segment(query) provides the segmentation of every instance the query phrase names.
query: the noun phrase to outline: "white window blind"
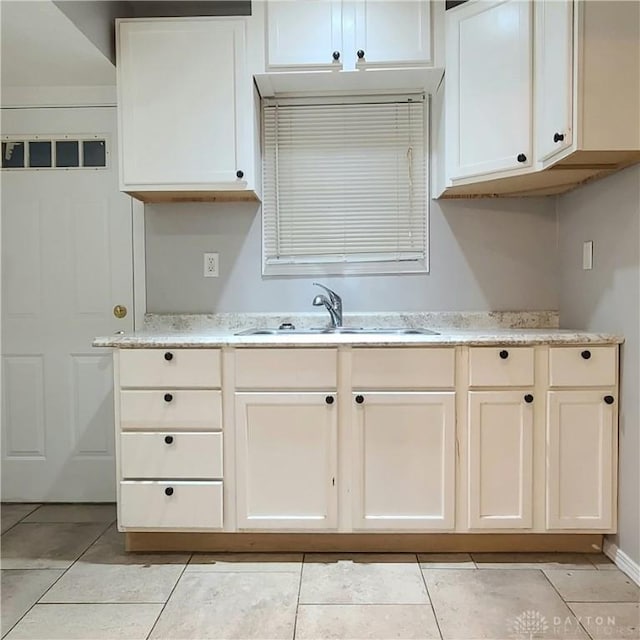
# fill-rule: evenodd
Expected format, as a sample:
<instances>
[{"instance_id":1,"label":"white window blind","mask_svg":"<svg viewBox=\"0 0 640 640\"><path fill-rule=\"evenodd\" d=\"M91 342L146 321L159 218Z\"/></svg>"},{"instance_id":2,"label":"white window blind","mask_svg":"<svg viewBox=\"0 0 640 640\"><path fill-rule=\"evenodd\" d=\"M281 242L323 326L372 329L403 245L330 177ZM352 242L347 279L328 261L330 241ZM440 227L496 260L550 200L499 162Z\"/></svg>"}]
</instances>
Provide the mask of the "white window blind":
<instances>
[{"instance_id":1,"label":"white window blind","mask_svg":"<svg viewBox=\"0 0 640 640\"><path fill-rule=\"evenodd\" d=\"M427 270L427 172L424 97L368 99L340 104L290 100L264 103L263 110L264 159L263 172L263 272L267 274L423 272Z\"/></svg>"}]
</instances>

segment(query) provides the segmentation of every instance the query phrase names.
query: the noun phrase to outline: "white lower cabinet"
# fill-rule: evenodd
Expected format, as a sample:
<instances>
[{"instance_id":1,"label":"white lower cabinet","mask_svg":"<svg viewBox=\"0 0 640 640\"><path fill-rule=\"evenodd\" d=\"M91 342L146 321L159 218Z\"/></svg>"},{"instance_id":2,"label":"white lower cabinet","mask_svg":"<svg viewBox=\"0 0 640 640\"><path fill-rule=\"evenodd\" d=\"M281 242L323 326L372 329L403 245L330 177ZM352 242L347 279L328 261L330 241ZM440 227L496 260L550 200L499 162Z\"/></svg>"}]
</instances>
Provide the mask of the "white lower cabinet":
<instances>
[{"instance_id":1,"label":"white lower cabinet","mask_svg":"<svg viewBox=\"0 0 640 640\"><path fill-rule=\"evenodd\" d=\"M468 457L468 513L469 527L473 529L532 528L533 466L533 395L525 391L504 391L469 392Z\"/></svg>"},{"instance_id":2,"label":"white lower cabinet","mask_svg":"<svg viewBox=\"0 0 640 640\"><path fill-rule=\"evenodd\" d=\"M595 529L610 530L615 528L617 439L616 399L610 390L595 389L575 391L552 391L548 393L547 440L547 529Z\"/></svg>"},{"instance_id":3,"label":"white lower cabinet","mask_svg":"<svg viewBox=\"0 0 640 640\"><path fill-rule=\"evenodd\" d=\"M248 392L235 394L236 427L236 450L237 522L239 529L292 529L319 530L334 529L337 525L337 482L336 473L337 451L337 412L334 392L273 392L263 393Z\"/></svg>"},{"instance_id":4,"label":"white lower cabinet","mask_svg":"<svg viewBox=\"0 0 640 640\"><path fill-rule=\"evenodd\" d=\"M352 425L354 430L353 471L353 517L354 529L416 530L452 529L454 525L455 501L455 392L367 392L363 391L352 394L353 414Z\"/></svg>"}]
</instances>

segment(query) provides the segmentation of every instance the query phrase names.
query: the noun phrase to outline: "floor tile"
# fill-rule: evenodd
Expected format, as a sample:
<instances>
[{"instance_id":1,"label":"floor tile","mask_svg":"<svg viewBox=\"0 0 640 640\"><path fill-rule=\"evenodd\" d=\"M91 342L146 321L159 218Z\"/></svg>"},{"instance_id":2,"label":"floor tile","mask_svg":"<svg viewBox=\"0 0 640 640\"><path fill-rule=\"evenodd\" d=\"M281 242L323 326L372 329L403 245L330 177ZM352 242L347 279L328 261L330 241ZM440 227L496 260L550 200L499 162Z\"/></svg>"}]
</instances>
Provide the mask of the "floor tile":
<instances>
[{"instance_id":1,"label":"floor tile","mask_svg":"<svg viewBox=\"0 0 640 640\"><path fill-rule=\"evenodd\" d=\"M591 570L595 568L587 554L573 553L472 553L472 557L479 569L557 569L578 570L582 569Z\"/></svg>"},{"instance_id":2,"label":"floor tile","mask_svg":"<svg viewBox=\"0 0 640 640\"><path fill-rule=\"evenodd\" d=\"M303 566L300 596L300 603L307 604L428 604L429 600L416 556L411 554L306 554Z\"/></svg>"},{"instance_id":3,"label":"floor tile","mask_svg":"<svg viewBox=\"0 0 640 640\"><path fill-rule=\"evenodd\" d=\"M617 571L619 570L613 561L609 559L606 555L602 554L593 554L589 556L589 558L596 568L600 570L613 570Z\"/></svg>"},{"instance_id":4,"label":"floor tile","mask_svg":"<svg viewBox=\"0 0 640 640\"><path fill-rule=\"evenodd\" d=\"M104 530L105 524L24 524L20 523L2 536L2 556L1 563L3 569L21 569L66 568L70 566L100 534Z\"/></svg>"},{"instance_id":5,"label":"floor tile","mask_svg":"<svg viewBox=\"0 0 640 640\"><path fill-rule=\"evenodd\" d=\"M39 504L21 503L2 503L0 507L1 519L1 532L3 533L16 524L33 511L39 507Z\"/></svg>"},{"instance_id":6,"label":"floor tile","mask_svg":"<svg viewBox=\"0 0 640 640\"><path fill-rule=\"evenodd\" d=\"M546 575L565 601L569 602L638 602L640 598L640 589L633 581L620 571L604 571L588 572L576 571L544 570Z\"/></svg>"},{"instance_id":7,"label":"floor tile","mask_svg":"<svg viewBox=\"0 0 640 640\"><path fill-rule=\"evenodd\" d=\"M80 559L80 562L86 562L94 564L136 564L140 565L147 564L186 564L191 556L191 553L148 553L126 552L125 547L125 534L118 531L115 523L104 532Z\"/></svg>"},{"instance_id":8,"label":"floor tile","mask_svg":"<svg viewBox=\"0 0 640 640\"><path fill-rule=\"evenodd\" d=\"M39 604L32 608L29 612L4 640L116 640L145 640L162 608L160 604L77 604L49 605Z\"/></svg>"},{"instance_id":9,"label":"floor tile","mask_svg":"<svg viewBox=\"0 0 640 640\"><path fill-rule=\"evenodd\" d=\"M0 619L2 636L39 600L39 599L52 584L62 575L63 571L59 570L43 569L45 570L1 570L1 614Z\"/></svg>"},{"instance_id":10,"label":"floor tile","mask_svg":"<svg viewBox=\"0 0 640 640\"><path fill-rule=\"evenodd\" d=\"M418 561L423 569L472 569L476 568L473 560L470 554L466 553L426 553L424 554L418 554Z\"/></svg>"},{"instance_id":11,"label":"floor tile","mask_svg":"<svg viewBox=\"0 0 640 640\"><path fill-rule=\"evenodd\" d=\"M228 553L224 554L193 554L186 571L229 572L293 572L299 574L302 567L303 554L240 553Z\"/></svg>"},{"instance_id":12,"label":"floor tile","mask_svg":"<svg viewBox=\"0 0 640 640\"><path fill-rule=\"evenodd\" d=\"M444 640L466 640L519 638L554 639L589 639L566 605L539 570L522 570L518 571L497 569L493 570L428 570L424 574L435 614ZM581 572L586 575L598 575L597 571ZM562 627L557 628L555 621Z\"/></svg>"},{"instance_id":13,"label":"floor tile","mask_svg":"<svg viewBox=\"0 0 640 640\"><path fill-rule=\"evenodd\" d=\"M25 523L108 523L116 521L116 508L115 504L108 503L106 504L46 504L41 506L28 515L24 520Z\"/></svg>"},{"instance_id":14,"label":"floor tile","mask_svg":"<svg viewBox=\"0 0 640 640\"><path fill-rule=\"evenodd\" d=\"M570 607L594 640L638 640L640 636L640 605L636 603L568 603Z\"/></svg>"},{"instance_id":15,"label":"floor tile","mask_svg":"<svg viewBox=\"0 0 640 640\"><path fill-rule=\"evenodd\" d=\"M404 640L441 639L431 605L300 605L298 611L295 640L316 640L320 638L324 640L387 640L391 638Z\"/></svg>"},{"instance_id":16,"label":"floor tile","mask_svg":"<svg viewBox=\"0 0 640 640\"><path fill-rule=\"evenodd\" d=\"M44 597L40 602L47 603L165 603L183 571L183 566L174 564L164 565L137 565L91 564L78 562L70 569L64 575Z\"/></svg>"},{"instance_id":17,"label":"floor tile","mask_svg":"<svg viewBox=\"0 0 640 640\"><path fill-rule=\"evenodd\" d=\"M241 573L193 572L183 574L150 637L155 640L218 640L292 640L294 629L299 576L293 573Z\"/></svg>"}]
</instances>

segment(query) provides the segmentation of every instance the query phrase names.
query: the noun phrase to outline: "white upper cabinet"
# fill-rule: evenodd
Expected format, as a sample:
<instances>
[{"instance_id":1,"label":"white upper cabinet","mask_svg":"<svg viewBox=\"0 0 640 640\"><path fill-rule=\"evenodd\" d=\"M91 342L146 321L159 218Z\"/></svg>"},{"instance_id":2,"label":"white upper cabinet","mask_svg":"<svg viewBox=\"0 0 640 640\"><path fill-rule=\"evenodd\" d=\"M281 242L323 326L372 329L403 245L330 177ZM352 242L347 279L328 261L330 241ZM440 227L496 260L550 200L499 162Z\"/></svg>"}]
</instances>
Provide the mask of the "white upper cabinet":
<instances>
[{"instance_id":1,"label":"white upper cabinet","mask_svg":"<svg viewBox=\"0 0 640 640\"><path fill-rule=\"evenodd\" d=\"M342 2L338 0L266 0L266 68L271 71L324 69L345 70L368 67L433 66L432 3L425 0L359 0Z\"/></svg>"},{"instance_id":2,"label":"white upper cabinet","mask_svg":"<svg viewBox=\"0 0 640 640\"><path fill-rule=\"evenodd\" d=\"M537 128L536 138L537 146L536 159L543 162L571 145L573 136L573 0L568 0L536 2L536 57L535 61L536 75L535 79L536 93Z\"/></svg>"},{"instance_id":3,"label":"white upper cabinet","mask_svg":"<svg viewBox=\"0 0 640 640\"><path fill-rule=\"evenodd\" d=\"M250 195L255 188L255 177L253 145L254 125L252 85L246 62L246 23L244 19L200 18L196 19L148 19L122 20L118 22L118 57L117 64L120 147L120 189L146 201L162 201L162 192L169 199L178 199L187 192L244 192Z\"/></svg>"},{"instance_id":4,"label":"white upper cabinet","mask_svg":"<svg viewBox=\"0 0 640 640\"><path fill-rule=\"evenodd\" d=\"M531 166L532 156L532 59L532 3L517 0L484 0L463 5L447 14L446 72L448 176L453 180L481 175L519 172Z\"/></svg>"}]
</instances>

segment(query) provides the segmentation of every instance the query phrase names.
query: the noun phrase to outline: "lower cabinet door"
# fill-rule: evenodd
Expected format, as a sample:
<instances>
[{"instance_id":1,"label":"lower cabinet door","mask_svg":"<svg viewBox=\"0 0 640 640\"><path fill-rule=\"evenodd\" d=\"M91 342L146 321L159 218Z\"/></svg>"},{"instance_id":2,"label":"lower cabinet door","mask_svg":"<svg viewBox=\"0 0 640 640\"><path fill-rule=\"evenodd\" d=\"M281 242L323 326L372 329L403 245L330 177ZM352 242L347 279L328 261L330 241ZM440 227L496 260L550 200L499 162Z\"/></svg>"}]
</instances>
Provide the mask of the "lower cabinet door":
<instances>
[{"instance_id":1,"label":"lower cabinet door","mask_svg":"<svg viewBox=\"0 0 640 640\"><path fill-rule=\"evenodd\" d=\"M553 391L548 393L547 442L547 529L582 529L613 530L615 526L615 511L617 467L616 462L617 443L616 414L617 399L607 390L590 390L586 391Z\"/></svg>"},{"instance_id":2,"label":"lower cabinet door","mask_svg":"<svg viewBox=\"0 0 640 640\"><path fill-rule=\"evenodd\" d=\"M223 520L223 501L222 482L193 482L165 480L161 481L124 481L120 483L119 516L119 527L135 529L166 529L175 530L192 529L205 530L222 528Z\"/></svg>"},{"instance_id":3,"label":"lower cabinet door","mask_svg":"<svg viewBox=\"0 0 640 640\"><path fill-rule=\"evenodd\" d=\"M508 391L470 392L469 398L468 451L468 523L470 528L490 529L511 528L530 528L532 524L533 468L533 395L525 391Z\"/></svg>"},{"instance_id":4,"label":"lower cabinet door","mask_svg":"<svg viewBox=\"0 0 640 640\"><path fill-rule=\"evenodd\" d=\"M455 478L455 394L451 392L362 392L353 393L354 458L353 463L353 529L417 530L450 529L454 528Z\"/></svg>"},{"instance_id":5,"label":"lower cabinet door","mask_svg":"<svg viewBox=\"0 0 640 640\"><path fill-rule=\"evenodd\" d=\"M336 465L337 443L337 412L335 392L324 393L310 392L289 393L285 392L253 393L236 393L237 511L239 529L319 530L334 529L337 524L337 494Z\"/></svg>"}]
</instances>

